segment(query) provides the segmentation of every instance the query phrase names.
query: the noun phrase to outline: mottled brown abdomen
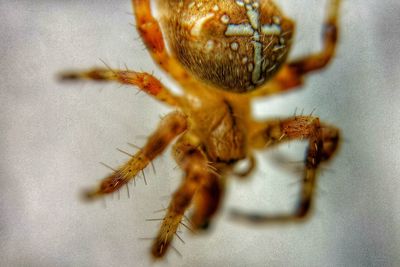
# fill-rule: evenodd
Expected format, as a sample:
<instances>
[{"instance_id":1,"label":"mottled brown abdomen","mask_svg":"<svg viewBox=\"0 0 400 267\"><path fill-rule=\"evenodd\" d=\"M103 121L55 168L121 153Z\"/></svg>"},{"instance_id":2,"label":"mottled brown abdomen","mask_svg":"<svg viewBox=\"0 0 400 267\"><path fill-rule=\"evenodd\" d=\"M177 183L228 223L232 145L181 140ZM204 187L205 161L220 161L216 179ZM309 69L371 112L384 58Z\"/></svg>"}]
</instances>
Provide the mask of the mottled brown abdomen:
<instances>
[{"instance_id":1,"label":"mottled brown abdomen","mask_svg":"<svg viewBox=\"0 0 400 267\"><path fill-rule=\"evenodd\" d=\"M292 22L282 16L280 12L272 2L268 0L261 1L249 0L244 1L232 0L218 1L170 0L162 2L161 9L164 29L172 51L184 66L200 79L225 90L236 92L246 92L252 90L266 82L279 68L284 61L289 51L293 28Z\"/></svg>"}]
</instances>

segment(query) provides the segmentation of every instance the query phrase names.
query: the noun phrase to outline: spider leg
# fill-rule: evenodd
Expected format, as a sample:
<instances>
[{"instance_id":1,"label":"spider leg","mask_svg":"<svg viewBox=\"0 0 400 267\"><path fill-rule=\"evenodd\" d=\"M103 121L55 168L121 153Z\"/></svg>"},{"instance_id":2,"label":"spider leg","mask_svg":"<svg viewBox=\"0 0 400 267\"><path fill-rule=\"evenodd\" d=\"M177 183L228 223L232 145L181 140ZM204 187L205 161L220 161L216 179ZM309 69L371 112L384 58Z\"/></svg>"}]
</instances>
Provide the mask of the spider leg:
<instances>
[{"instance_id":1,"label":"spider leg","mask_svg":"<svg viewBox=\"0 0 400 267\"><path fill-rule=\"evenodd\" d=\"M171 93L158 79L148 73L144 73L127 70L115 70L107 68L94 68L87 71L77 71L65 72L60 75L61 80L76 80L83 79L99 81L115 81L122 84L133 85L139 87L143 91L161 101L172 106L176 106L178 101L176 96Z\"/></svg>"},{"instance_id":2,"label":"spider leg","mask_svg":"<svg viewBox=\"0 0 400 267\"><path fill-rule=\"evenodd\" d=\"M192 224L195 229L206 229L209 227L211 219L217 211L220 206L222 197L224 192L225 179L216 173L208 173L203 182L199 188L197 193L194 199L194 210L190 220Z\"/></svg>"},{"instance_id":3,"label":"spider leg","mask_svg":"<svg viewBox=\"0 0 400 267\"><path fill-rule=\"evenodd\" d=\"M88 199L93 199L106 194L114 192L118 190L132 179L134 179L138 172L142 170L157 156L162 153L169 143L177 136L186 130L187 126L186 117L180 113L175 112L164 117L156 131L149 137L147 142L143 148L138 152L126 163L109 176L103 179L98 188L85 192L85 197Z\"/></svg>"},{"instance_id":4,"label":"spider leg","mask_svg":"<svg viewBox=\"0 0 400 267\"><path fill-rule=\"evenodd\" d=\"M281 68L281 69L271 81L252 94L255 96L265 96L289 90L302 85L305 75L309 73L326 67L333 57L335 53L338 37L338 19L341 0L329 0L328 13L323 26L323 48L320 52L289 62Z\"/></svg>"},{"instance_id":5,"label":"spider leg","mask_svg":"<svg viewBox=\"0 0 400 267\"><path fill-rule=\"evenodd\" d=\"M185 215L184 214L194 199L197 210L199 195L202 195L208 186L213 183L208 180L215 181L217 175L212 172L209 168L208 161L205 155L200 149L186 141L185 138L181 138L174 147L174 155L178 165L185 171L185 176L180 186L173 195L160 229L152 247L152 255L156 258L160 258L164 256L172 241L175 234ZM194 227L198 227L193 220L191 223ZM207 213L202 210L202 214L206 213L208 215L210 212ZM214 193L213 198L219 193Z\"/></svg>"},{"instance_id":6,"label":"spider leg","mask_svg":"<svg viewBox=\"0 0 400 267\"><path fill-rule=\"evenodd\" d=\"M142 38L152 57L156 63L174 78L177 82L183 83L191 81L191 77L181 65L179 62L169 55L166 49L162 32L160 26L158 22L153 16L151 12L150 0L132 0L132 4L134 9L134 13L136 18L136 26Z\"/></svg>"},{"instance_id":7,"label":"spider leg","mask_svg":"<svg viewBox=\"0 0 400 267\"><path fill-rule=\"evenodd\" d=\"M190 219L191 226L196 230L201 229L207 229L211 219L220 206L221 200L224 193L225 183L225 176L224 171L213 165L213 163L209 161L207 157L199 147L201 146L192 140L196 138L191 138L190 134L186 134L177 143L175 149L175 156L176 160L182 169L187 171L194 168L192 163L194 155L198 158L196 161L201 163L202 168L200 170L199 168L200 180L199 186L193 200L194 209ZM182 155L192 155L189 157L182 157Z\"/></svg>"},{"instance_id":8,"label":"spider leg","mask_svg":"<svg viewBox=\"0 0 400 267\"><path fill-rule=\"evenodd\" d=\"M302 187L299 200L297 206L292 214L273 215L249 214L235 211L234 216L239 219L244 219L253 222L261 223L270 222L283 222L300 220L305 218L309 213L313 200L316 182L316 176L318 168L322 162L329 160L337 149L339 144L339 130L333 127L321 123L317 117L307 116L296 116L282 121L278 120L268 121L261 126L253 133L252 144L253 148L260 149L279 144L283 142L298 139L308 139L309 143L306 153L305 165L302 182Z\"/></svg>"}]
</instances>

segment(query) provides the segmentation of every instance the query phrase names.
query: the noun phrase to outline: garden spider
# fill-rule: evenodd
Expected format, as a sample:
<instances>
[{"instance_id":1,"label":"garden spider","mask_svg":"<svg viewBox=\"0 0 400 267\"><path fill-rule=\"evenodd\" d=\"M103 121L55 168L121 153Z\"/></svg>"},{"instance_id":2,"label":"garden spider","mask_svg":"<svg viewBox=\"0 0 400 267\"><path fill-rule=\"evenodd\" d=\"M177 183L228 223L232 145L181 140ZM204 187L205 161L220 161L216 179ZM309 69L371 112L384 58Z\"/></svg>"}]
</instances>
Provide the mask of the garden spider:
<instances>
[{"instance_id":1,"label":"garden spider","mask_svg":"<svg viewBox=\"0 0 400 267\"><path fill-rule=\"evenodd\" d=\"M256 150L263 150L291 140L304 139L308 140L302 184L298 205L292 214L265 215L234 212L235 217L260 223L272 221L283 222L303 219L309 212L314 194L317 170L321 163L330 159L339 145L339 130L319 121L318 117L301 115L283 119L256 121L251 118L250 108L252 99L288 91L301 85L306 74L324 68L330 61L334 54L337 41L337 22L340 0L329 0L329 7L323 30L323 48L321 52L293 61L285 62L293 38L294 23L283 15L271 0L226 0L222 1L180 0L159 0L158 6L160 11L162 31L158 22L152 15L150 0L132 0L138 30L151 56L160 67L179 83L183 90L183 95L175 95L151 74L132 71L103 68L96 68L86 71L74 71L61 74L64 80L85 79L111 81L136 86L148 94L176 110L163 118L157 129L148 139L143 148L126 163L102 181L98 187L86 193L87 199L93 199L116 191L133 179L177 137L173 150L173 156L185 175L180 186L173 195L160 229L152 247L152 255L158 259L165 255L188 208L194 206L190 221L194 229L205 228L217 210L222 196L227 175L232 172L236 162L247 158L251 163L248 170L238 175L247 176L255 165L253 154ZM168 51L164 42L163 33L168 41Z\"/></svg>"}]
</instances>

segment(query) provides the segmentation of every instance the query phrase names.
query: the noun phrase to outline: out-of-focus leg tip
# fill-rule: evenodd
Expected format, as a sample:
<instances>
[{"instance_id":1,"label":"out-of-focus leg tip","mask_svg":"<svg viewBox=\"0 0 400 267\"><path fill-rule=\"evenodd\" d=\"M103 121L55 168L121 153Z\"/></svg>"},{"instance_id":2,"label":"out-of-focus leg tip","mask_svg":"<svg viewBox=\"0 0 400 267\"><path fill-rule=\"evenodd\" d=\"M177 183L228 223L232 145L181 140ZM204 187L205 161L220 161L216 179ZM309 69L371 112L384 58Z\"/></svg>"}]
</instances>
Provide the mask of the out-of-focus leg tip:
<instances>
[{"instance_id":1,"label":"out-of-focus leg tip","mask_svg":"<svg viewBox=\"0 0 400 267\"><path fill-rule=\"evenodd\" d=\"M57 79L60 81L72 81L77 80L82 78L80 74L75 72L65 72L57 75Z\"/></svg>"},{"instance_id":2,"label":"out-of-focus leg tip","mask_svg":"<svg viewBox=\"0 0 400 267\"><path fill-rule=\"evenodd\" d=\"M246 222L259 223L265 221L265 217L258 214L252 214L244 213L238 210L231 210L229 214L231 220Z\"/></svg>"},{"instance_id":3,"label":"out-of-focus leg tip","mask_svg":"<svg viewBox=\"0 0 400 267\"><path fill-rule=\"evenodd\" d=\"M154 261L158 261L162 259L165 253L166 252L156 251L153 250L151 255L153 260Z\"/></svg>"},{"instance_id":4,"label":"out-of-focus leg tip","mask_svg":"<svg viewBox=\"0 0 400 267\"><path fill-rule=\"evenodd\" d=\"M234 209L229 211L229 215L230 219L237 219L243 214L237 210Z\"/></svg>"},{"instance_id":5,"label":"out-of-focus leg tip","mask_svg":"<svg viewBox=\"0 0 400 267\"><path fill-rule=\"evenodd\" d=\"M99 197L99 195L98 191L88 190L86 190L82 192L80 196L82 201L87 202L88 202L92 201L98 197Z\"/></svg>"}]
</instances>

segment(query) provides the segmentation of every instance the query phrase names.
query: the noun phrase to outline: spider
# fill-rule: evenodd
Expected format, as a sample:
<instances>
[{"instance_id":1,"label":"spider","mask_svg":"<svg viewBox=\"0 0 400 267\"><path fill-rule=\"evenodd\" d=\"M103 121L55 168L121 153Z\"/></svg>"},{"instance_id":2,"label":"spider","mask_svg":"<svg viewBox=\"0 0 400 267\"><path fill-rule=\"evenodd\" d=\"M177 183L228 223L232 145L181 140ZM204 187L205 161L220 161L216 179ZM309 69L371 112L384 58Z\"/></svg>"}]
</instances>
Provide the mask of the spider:
<instances>
[{"instance_id":1,"label":"spider","mask_svg":"<svg viewBox=\"0 0 400 267\"><path fill-rule=\"evenodd\" d=\"M301 115L280 119L257 121L250 116L251 100L299 88L307 74L325 67L333 57L337 43L339 0L329 0L328 13L323 26L323 47L320 52L292 61L285 62L293 39L294 23L281 12L272 0L212 0L208 1L194 0L159 0L160 22L153 17L150 0L132 0L137 29L154 61L180 85L183 91L182 95L174 94L155 77L145 72L105 68L95 68L85 71L64 72L61 76L64 80L87 79L101 81L112 81L137 87L151 96L176 110L163 118L157 129L148 138L147 142L129 161L102 180L99 186L86 192L87 199L94 199L116 191L133 179L174 141L173 156L184 175L180 185L173 195L151 250L153 258L162 258L166 253L189 207L193 207L190 222L194 229L206 228L219 207L228 174L235 174L234 167L239 160L247 159L251 163L247 170L236 175L246 177L254 168L256 164L253 154L258 150L264 150L289 141L303 138L308 140L300 196L294 211L288 214L253 214L237 211L233 213L235 217L257 223L273 222L301 221L308 215L312 205L316 182L316 175L320 164L329 160L337 149L339 141L339 129L319 121L318 117Z\"/></svg>"}]
</instances>

